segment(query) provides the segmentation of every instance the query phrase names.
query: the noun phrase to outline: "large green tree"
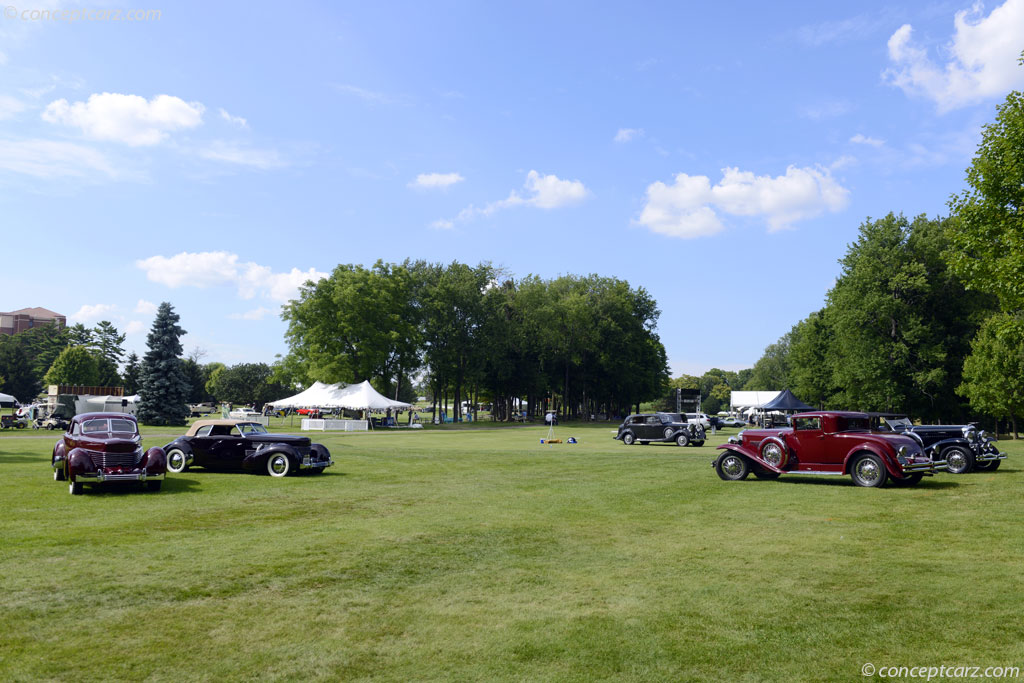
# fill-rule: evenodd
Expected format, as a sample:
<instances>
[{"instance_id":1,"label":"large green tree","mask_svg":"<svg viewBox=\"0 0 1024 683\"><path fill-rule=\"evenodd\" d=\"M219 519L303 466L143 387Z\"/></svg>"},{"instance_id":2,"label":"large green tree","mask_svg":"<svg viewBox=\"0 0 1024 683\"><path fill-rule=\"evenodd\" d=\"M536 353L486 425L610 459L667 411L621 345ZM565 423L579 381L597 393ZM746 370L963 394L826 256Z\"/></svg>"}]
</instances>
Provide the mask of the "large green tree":
<instances>
[{"instance_id":1,"label":"large green tree","mask_svg":"<svg viewBox=\"0 0 1024 683\"><path fill-rule=\"evenodd\" d=\"M189 385L183 367L181 338L186 332L178 325L180 318L169 302L162 302L159 307L147 339L148 350L143 359L140 386L140 401L137 414L142 422L157 425L177 425L184 424L189 414L187 403Z\"/></svg>"},{"instance_id":2,"label":"large green tree","mask_svg":"<svg viewBox=\"0 0 1024 683\"><path fill-rule=\"evenodd\" d=\"M13 337L0 337L0 374L3 378L0 391L14 396L22 402L27 402L33 398L39 393L41 386L40 378L33 372L31 361L21 344L10 342Z\"/></svg>"},{"instance_id":3,"label":"large green tree","mask_svg":"<svg viewBox=\"0 0 1024 683\"><path fill-rule=\"evenodd\" d=\"M128 356L124 370L122 380L126 395L134 395L138 393L141 379L141 365L140 360L135 352L131 352Z\"/></svg>"},{"instance_id":4,"label":"large green tree","mask_svg":"<svg viewBox=\"0 0 1024 683\"><path fill-rule=\"evenodd\" d=\"M99 371L97 358L90 350L82 346L70 346L62 351L46 374L44 380L46 384L60 385L65 384L95 386L99 384Z\"/></svg>"},{"instance_id":5,"label":"large green tree","mask_svg":"<svg viewBox=\"0 0 1024 683\"><path fill-rule=\"evenodd\" d=\"M404 265L391 265L378 261L371 269L349 264L338 265L329 277L302 287L299 298L285 305L282 316L288 324L286 336L292 355L307 366L309 375L325 382L360 382L367 379L378 378L388 382L416 367L419 331L417 313L413 306L412 283L408 268Z\"/></svg>"},{"instance_id":6,"label":"large green tree","mask_svg":"<svg viewBox=\"0 0 1024 683\"><path fill-rule=\"evenodd\" d=\"M1024 320L1021 316L1002 313L990 317L982 326L972 344L972 352L965 362L963 372L963 382L957 390L968 398L975 409L991 416L1010 419L1015 439L1018 435L1017 416L1024 414L1024 343Z\"/></svg>"},{"instance_id":7,"label":"large green tree","mask_svg":"<svg viewBox=\"0 0 1024 683\"><path fill-rule=\"evenodd\" d=\"M998 108L996 121L983 127L981 143L967 172L967 189L952 198L950 204L954 217L947 229L949 245L945 255L953 271L968 287L996 295L1004 311L1024 311L1024 93L1014 90Z\"/></svg>"},{"instance_id":8,"label":"large green tree","mask_svg":"<svg viewBox=\"0 0 1024 683\"><path fill-rule=\"evenodd\" d=\"M266 402L286 397L291 391L274 380L272 368L264 363L243 363L225 368L216 374L212 381L211 387L213 395L218 401L236 404L254 404L258 406Z\"/></svg>"}]
</instances>

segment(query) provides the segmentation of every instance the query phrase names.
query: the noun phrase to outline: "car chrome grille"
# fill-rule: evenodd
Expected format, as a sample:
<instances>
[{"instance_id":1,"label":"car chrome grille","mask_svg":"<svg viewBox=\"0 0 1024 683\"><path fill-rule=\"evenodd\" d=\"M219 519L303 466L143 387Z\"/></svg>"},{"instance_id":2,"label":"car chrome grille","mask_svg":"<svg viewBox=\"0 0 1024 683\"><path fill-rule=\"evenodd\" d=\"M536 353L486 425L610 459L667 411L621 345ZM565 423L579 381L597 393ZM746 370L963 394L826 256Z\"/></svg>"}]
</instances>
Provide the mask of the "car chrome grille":
<instances>
[{"instance_id":1,"label":"car chrome grille","mask_svg":"<svg viewBox=\"0 0 1024 683\"><path fill-rule=\"evenodd\" d=\"M94 466L98 468L123 467L133 467L137 464L138 460L141 455L141 449L131 453L106 453L93 451L89 453Z\"/></svg>"}]
</instances>

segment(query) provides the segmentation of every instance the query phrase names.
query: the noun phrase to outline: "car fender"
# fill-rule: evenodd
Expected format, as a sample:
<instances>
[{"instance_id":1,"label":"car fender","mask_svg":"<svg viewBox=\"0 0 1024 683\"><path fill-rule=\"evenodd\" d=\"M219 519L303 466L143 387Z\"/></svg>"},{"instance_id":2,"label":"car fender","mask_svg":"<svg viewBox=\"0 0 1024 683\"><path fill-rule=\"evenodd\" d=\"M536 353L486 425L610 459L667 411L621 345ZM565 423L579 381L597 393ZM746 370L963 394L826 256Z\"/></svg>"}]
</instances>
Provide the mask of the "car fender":
<instances>
[{"instance_id":1,"label":"car fender","mask_svg":"<svg viewBox=\"0 0 1024 683\"><path fill-rule=\"evenodd\" d=\"M323 459L325 458L329 460L331 459L330 452L324 445L316 443L312 443L311 446L311 453L318 453L320 454L317 459Z\"/></svg>"},{"instance_id":2,"label":"car fender","mask_svg":"<svg viewBox=\"0 0 1024 683\"><path fill-rule=\"evenodd\" d=\"M165 474L167 470L166 454L163 448L157 447L150 447L145 453L139 463L139 467L146 470L147 474Z\"/></svg>"},{"instance_id":3,"label":"car fender","mask_svg":"<svg viewBox=\"0 0 1024 683\"><path fill-rule=\"evenodd\" d=\"M62 439L55 444L51 458L51 466L55 468L58 466L58 463L64 460L66 456L66 447Z\"/></svg>"},{"instance_id":4,"label":"car fender","mask_svg":"<svg viewBox=\"0 0 1024 683\"><path fill-rule=\"evenodd\" d=\"M844 458L843 467L844 474L850 474L852 461L859 455L866 452L874 455L878 457L886 468L890 475L900 479L906 476L894 455L879 447L878 444L870 442L863 442L850 449Z\"/></svg>"},{"instance_id":5,"label":"car fender","mask_svg":"<svg viewBox=\"0 0 1024 683\"><path fill-rule=\"evenodd\" d=\"M260 471L265 469L267 460L271 454L278 453L282 453L288 457L293 467L298 467L300 461L293 447L287 444L281 443L272 443L254 451L253 453L246 455L242 462L242 469L249 471Z\"/></svg>"},{"instance_id":6,"label":"car fender","mask_svg":"<svg viewBox=\"0 0 1024 683\"><path fill-rule=\"evenodd\" d=\"M785 455L785 459L781 463L783 467L788 463L792 454L785 439L781 436L771 435L759 441L757 448L757 460L762 466L773 472L781 472L785 471L768 463L761 458L760 454L764 446L768 443L772 442L778 444L782 449Z\"/></svg>"},{"instance_id":7,"label":"car fender","mask_svg":"<svg viewBox=\"0 0 1024 683\"><path fill-rule=\"evenodd\" d=\"M963 438L955 438L946 439L939 441L925 448L925 452L932 460L943 459L942 455L944 451L953 446L959 446L964 448L969 452L973 453L976 452L971 443Z\"/></svg>"},{"instance_id":8,"label":"car fender","mask_svg":"<svg viewBox=\"0 0 1024 683\"><path fill-rule=\"evenodd\" d=\"M67 469L69 475L73 476L84 473L90 472L94 472L96 469L89 454L85 449L79 448L73 448L67 455L68 468Z\"/></svg>"},{"instance_id":9,"label":"car fender","mask_svg":"<svg viewBox=\"0 0 1024 683\"><path fill-rule=\"evenodd\" d=\"M758 450L754 450L739 444L726 443L717 446L717 450L722 451L712 463L714 465L729 452L731 452L744 458L750 464L756 467L773 472L781 473L783 470L778 469L762 460Z\"/></svg>"}]
</instances>

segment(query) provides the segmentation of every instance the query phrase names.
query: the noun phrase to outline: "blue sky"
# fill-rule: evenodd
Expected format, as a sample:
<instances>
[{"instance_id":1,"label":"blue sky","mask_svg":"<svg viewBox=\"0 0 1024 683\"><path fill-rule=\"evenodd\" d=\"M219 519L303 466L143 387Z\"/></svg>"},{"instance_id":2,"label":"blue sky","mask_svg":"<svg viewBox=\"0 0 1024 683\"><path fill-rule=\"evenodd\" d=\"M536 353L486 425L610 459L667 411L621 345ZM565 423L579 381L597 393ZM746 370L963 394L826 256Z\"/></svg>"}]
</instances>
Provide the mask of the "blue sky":
<instances>
[{"instance_id":1,"label":"blue sky","mask_svg":"<svg viewBox=\"0 0 1024 683\"><path fill-rule=\"evenodd\" d=\"M151 3L160 15L133 21L135 7L98 3L87 6L10 0L0 21L0 233L4 238L0 311L42 305L88 325L107 318L129 333L127 347L142 353L155 304L169 300L181 316L187 350L202 348L206 361L266 361L286 350L278 310L304 279L327 273L337 264L414 259L495 263L516 276L599 273L650 291L662 308L659 330L675 374L748 367L796 322L821 306L861 222L889 213L946 215L949 196L959 191L983 124L1010 90L1024 87L1024 0L995 3L455 3Z\"/></svg>"}]
</instances>

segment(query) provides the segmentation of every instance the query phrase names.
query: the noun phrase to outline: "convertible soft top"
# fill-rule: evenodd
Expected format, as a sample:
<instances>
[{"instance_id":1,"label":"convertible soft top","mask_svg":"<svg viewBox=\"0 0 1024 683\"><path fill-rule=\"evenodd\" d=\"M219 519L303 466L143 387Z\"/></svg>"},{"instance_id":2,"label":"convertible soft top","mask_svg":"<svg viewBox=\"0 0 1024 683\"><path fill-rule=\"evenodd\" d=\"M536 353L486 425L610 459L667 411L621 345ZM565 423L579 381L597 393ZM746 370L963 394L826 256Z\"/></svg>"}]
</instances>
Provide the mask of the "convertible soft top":
<instances>
[{"instance_id":1,"label":"convertible soft top","mask_svg":"<svg viewBox=\"0 0 1024 683\"><path fill-rule=\"evenodd\" d=\"M186 432L186 436L196 436L198 430L203 427L208 425L223 426L233 426L241 424L256 424L252 420L238 419L200 419L193 423Z\"/></svg>"}]
</instances>

